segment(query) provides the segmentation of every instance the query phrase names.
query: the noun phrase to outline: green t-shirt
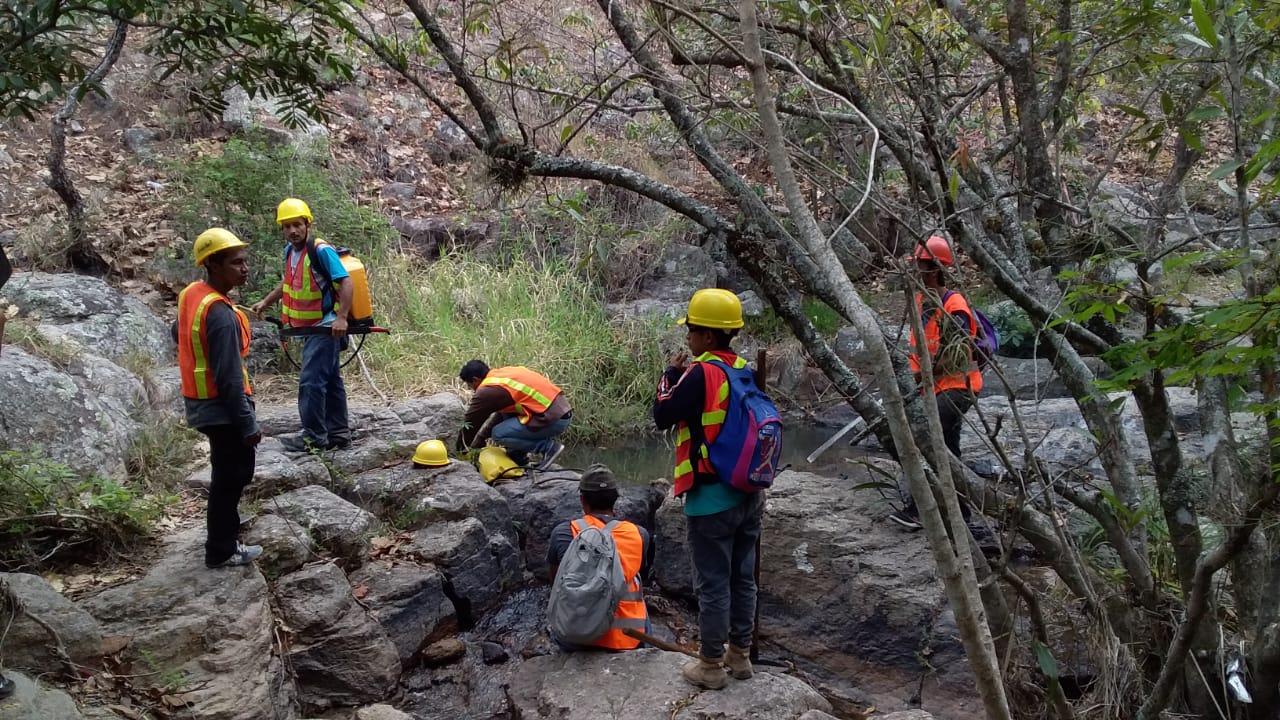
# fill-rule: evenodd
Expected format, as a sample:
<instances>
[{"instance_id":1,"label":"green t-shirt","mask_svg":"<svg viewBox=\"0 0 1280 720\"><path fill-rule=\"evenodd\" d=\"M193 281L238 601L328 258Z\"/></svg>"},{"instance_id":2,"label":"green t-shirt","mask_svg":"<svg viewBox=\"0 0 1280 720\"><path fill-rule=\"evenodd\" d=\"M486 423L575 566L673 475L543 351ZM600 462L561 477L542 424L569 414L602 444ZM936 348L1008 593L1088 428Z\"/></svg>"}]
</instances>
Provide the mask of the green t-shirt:
<instances>
[{"instance_id":1,"label":"green t-shirt","mask_svg":"<svg viewBox=\"0 0 1280 720\"><path fill-rule=\"evenodd\" d=\"M702 516L714 514L735 507L746 499L747 493L732 488L721 482L696 484L684 494L684 514L688 516Z\"/></svg>"}]
</instances>

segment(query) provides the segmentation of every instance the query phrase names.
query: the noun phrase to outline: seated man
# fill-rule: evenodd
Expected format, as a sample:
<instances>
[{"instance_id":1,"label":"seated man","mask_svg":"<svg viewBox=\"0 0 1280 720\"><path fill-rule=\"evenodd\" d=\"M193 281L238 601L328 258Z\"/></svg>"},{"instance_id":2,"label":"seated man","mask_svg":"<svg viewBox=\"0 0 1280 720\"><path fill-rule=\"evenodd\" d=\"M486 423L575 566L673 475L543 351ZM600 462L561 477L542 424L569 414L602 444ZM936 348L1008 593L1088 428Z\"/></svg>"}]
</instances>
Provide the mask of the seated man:
<instances>
[{"instance_id":1,"label":"seated man","mask_svg":"<svg viewBox=\"0 0 1280 720\"><path fill-rule=\"evenodd\" d=\"M653 565L653 547L648 531L632 522L620 520L611 531L628 588L617 606L612 627L592 643L591 647L613 650L629 650L640 646L640 641L623 633L623 628L648 629L648 617L643 595L643 579L648 577ZM610 521L615 521L614 506L619 495L616 477L605 465L594 464L582 475L579 486L580 500L584 515L582 519L561 522L553 528L549 540L547 559L550 576L554 581L561 562L575 537L588 526L603 529ZM567 649L586 649L556 638L552 639Z\"/></svg>"},{"instance_id":2,"label":"seated man","mask_svg":"<svg viewBox=\"0 0 1280 720\"><path fill-rule=\"evenodd\" d=\"M565 447L555 439L568 428L572 415L572 408L560 389L544 376L525 367L513 366L492 369L482 360L471 360L461 367L459 378L475 391L466 412L464 424L459 436L458 447L463 450L483 446L489 437L505 448L513 461L522 466L527 465L529 453L540 454L538 469L547 469Z\"/></svg>"}]
</instances>

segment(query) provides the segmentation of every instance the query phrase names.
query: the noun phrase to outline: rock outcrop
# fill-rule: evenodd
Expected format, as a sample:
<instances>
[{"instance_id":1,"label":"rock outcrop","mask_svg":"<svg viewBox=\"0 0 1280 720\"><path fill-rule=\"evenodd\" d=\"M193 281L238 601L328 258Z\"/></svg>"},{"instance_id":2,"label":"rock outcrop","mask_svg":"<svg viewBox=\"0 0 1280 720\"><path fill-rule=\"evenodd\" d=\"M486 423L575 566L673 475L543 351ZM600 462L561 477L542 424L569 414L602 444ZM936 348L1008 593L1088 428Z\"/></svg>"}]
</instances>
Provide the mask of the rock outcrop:
<instances>
[{"instance_id":1,"label":"rock outcrop","mask_svg":"<svg viewBox=\"0 0 1280 720\"><path fill-rule=\"evenodd\" d=\"M5 676L16 684L14 695L0 701L0 716L8 720L85 720L70 695L61 690L44 686L24 674L6 670Z\"/></svg>"},{"instance_id":2,"label":"rock outcrop","mask_svg":"<svg viewBox=\"0 0 1280 720\"><path fill-rule=\"evenodd\" d=\"M55 590L40 576L21 573L0 573L0 628L6 629L2 635L4 667L29 671L37 675L47 673L56 675L68 671L57 649L60 645L69 662L88 667L96 665L102 650L102 629L94 618Z\"/></svg>"}]
</instances>

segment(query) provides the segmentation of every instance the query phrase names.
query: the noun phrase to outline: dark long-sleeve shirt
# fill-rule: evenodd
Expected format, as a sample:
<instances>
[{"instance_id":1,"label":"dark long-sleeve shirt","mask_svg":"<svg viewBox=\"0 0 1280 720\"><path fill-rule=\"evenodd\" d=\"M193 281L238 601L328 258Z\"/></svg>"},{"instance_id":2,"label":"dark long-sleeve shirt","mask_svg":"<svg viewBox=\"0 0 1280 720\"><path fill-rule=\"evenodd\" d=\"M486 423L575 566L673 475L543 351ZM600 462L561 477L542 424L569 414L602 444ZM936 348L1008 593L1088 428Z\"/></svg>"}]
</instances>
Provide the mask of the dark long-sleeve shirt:
<instances>
[{"instance_id":1,"label":"dark long-sleeve shirt","mask_svg":"<svg viewBox=\"0 0 1280 720\"><path fill-rule=\"evenodd\" d=\"M207 359L218 393L217 397L206 400L183 398L188 424L195 428L223 425L235 426L243 437L248 437L260 431L252 398L244 392L244 377L242 367L240 326L232 308L221 302L212 303L206 318ZM175 322L174 329L175 337L178 330Z\"/></svg>"}]
</instances>

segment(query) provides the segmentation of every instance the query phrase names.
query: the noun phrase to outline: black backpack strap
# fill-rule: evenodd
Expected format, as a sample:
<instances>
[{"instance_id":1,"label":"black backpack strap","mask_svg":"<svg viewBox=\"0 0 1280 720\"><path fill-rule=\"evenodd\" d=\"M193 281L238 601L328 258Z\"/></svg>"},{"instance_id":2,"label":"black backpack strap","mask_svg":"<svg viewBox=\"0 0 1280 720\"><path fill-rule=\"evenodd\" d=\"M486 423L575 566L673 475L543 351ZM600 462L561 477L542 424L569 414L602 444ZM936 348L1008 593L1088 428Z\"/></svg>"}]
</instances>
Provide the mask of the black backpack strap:
<instances>
[{"instance_id":1,"label":"black backpack strap","mask_svg":"<svg viewBox=\"0 0 1280 720\"><path fill-rule=\"evenodd\" d=\"M311 270L323 281L321 289L323 298L322 303L322 311L326 314L332 311L336 303L332 288L332 277L326 264L321 261L314 238L307 237L307 251Z\"/></svg>"}]
</instances>

